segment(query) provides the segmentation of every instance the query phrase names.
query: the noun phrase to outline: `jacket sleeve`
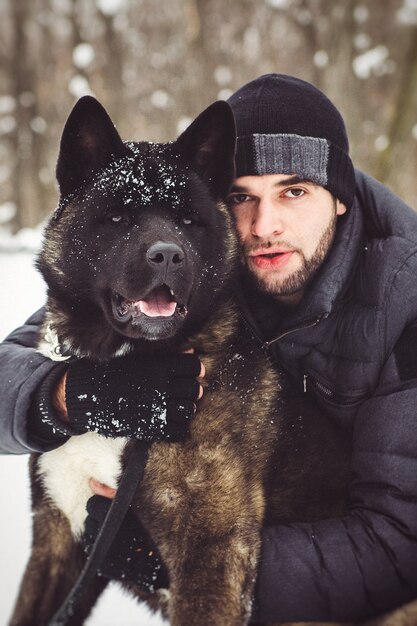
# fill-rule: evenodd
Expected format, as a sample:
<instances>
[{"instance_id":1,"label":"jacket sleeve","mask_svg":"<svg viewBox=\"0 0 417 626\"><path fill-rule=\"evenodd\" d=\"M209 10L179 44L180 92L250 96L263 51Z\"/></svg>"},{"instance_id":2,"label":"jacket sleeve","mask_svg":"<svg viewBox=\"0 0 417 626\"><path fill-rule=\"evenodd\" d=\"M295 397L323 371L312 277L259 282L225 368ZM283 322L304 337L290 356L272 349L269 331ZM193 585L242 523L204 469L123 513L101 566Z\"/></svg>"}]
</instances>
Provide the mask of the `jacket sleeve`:
<instances>
[{"instance_id":1,"label":"jacket sleeve","mask_svg":"<svg viewBox=\"0 0 417 626\"><path fill-rule=\"evenodd\" d=\"M368 618L393 609L417 597L417 329L411 329L402 338L387 363L377 393L362 405L355 419L353 438L352 476L346 517L320 521L313 524L304 523L267 527L263 529L256 602L257 608L254 617L256 621L320 621L361 622Z\"/></svg>"},{"instance_id":2,"label":"jacket sleeve","mask_svg":"<svg viewBox=\"0 0 417 626\"><path fill-rule=\"evenodd\" d=\"M31 435L31 431L29 422L31 401L42 382L56 366L54 362L46 358L36 350L39 330L43 317L43 308L29 318L25 324L11 333L0 345L0 453L15 454L37 451L44 452L62 443L52 438L50 442L43 442Z\"/></svg>"}]
</instances>

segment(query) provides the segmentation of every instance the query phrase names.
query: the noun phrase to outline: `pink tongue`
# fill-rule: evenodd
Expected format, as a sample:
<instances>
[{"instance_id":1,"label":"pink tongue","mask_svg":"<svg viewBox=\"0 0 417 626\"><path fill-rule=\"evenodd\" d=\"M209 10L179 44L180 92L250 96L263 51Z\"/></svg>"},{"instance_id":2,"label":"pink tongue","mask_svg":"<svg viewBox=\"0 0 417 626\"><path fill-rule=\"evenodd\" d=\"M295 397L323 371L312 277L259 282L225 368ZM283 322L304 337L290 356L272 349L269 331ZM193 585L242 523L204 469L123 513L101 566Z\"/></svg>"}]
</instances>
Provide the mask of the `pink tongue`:
<instances>
[{"instance_id":1,"label":"pink tongue","mask_svg":"<svg viewBox=\"0 0 417 626\"><path fill-rule=\"evenodd\" d=\"M151 297L147 300L140 300L137 304L141 312L150 317L168 317L173 315L175 311L176 307L176 301L169 301L162 293L158 292L154 292Z\"/></svg>"}]
</instances>

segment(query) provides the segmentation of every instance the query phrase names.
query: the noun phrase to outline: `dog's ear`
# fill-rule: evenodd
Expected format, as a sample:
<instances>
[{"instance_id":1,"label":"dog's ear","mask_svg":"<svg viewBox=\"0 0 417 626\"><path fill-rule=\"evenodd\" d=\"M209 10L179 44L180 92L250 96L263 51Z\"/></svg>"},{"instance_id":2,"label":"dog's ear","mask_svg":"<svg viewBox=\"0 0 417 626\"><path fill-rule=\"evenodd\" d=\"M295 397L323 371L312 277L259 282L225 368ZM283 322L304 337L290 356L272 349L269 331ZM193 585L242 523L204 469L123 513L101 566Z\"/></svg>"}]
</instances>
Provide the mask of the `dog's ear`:
<instances>
[{"instance_id":1,"label":"dog's ear","mask_svg":"<svg viewBox=\"0 0 417 626\"><path fill-rule=\"evenodd\" d=\"M174 151L190 164L193 170L207 182L216 200L225 198L232 185L235 174L234 155L235 157L236 131L234 117L230 106L224 101L217 101L203 111L173 144Z\"/></svg>"},{"instance_id":2,"label":"dog's ear","mask_svg":"<svg viewBox=\"0 0 417 626\"><path fill-rule=\"evenodd\" d=\"M121 156L128 152L106 111L96 99L90 96L83 96L75 105L69 116L63 131L56 171L57 178L61 193L64 196L76 190L86 179L109 163L113 158Z\"/></svg>"}]
</instances>

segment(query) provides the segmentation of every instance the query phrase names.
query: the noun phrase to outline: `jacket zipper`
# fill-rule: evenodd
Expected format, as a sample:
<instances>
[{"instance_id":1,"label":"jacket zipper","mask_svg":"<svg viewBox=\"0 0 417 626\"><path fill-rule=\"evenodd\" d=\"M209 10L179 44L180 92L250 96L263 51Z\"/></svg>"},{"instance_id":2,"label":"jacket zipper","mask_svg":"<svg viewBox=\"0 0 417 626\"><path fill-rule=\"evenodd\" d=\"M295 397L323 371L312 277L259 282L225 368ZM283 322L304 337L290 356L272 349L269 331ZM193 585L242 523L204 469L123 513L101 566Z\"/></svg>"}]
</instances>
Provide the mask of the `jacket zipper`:
<instances>
[{"instance_id":1,"label":"jacket zipper","mask_svg":"<svg viewBox=\"0 0 417 626\"><path fill-rule=\"evenodd\" d=\"M251 331L257 339L262 347L267 352L270 346L287 336L298 331L313 327L317 325L322 319L326 318L328 314L324 313L314 318L311 318L301 325L293 328L289 329L280 335L268 341L264 341L258 332L256 327L249 321L243 313L239 314L243 320L245 324Z\"/></svg>"},{"instance_id":2,"label":"jacket zipper","mask_svg":"<svg viewBox=\"0 0 417 626\"><path fill-rule=\"evenodd\" d=\"M331 397L334 395L334 392L330 389L315 379L312 378L309 374L305 373L304 372L303 379L303 390L305 394L307 391L307 383L310 379L310 383L316 388L324 395Z\"/></svg>"},{"instance_id":3,"label":"jacket zipper","mask_svg":"<svg viewBox=\"0 0 417 626\"><path fill-rule=\"evenodd\" d=\"M353 405L364 400L363 395L351 396L350 398L346 396L342 396L336 393L331 389L327 387L322 383L318 381L308 374L306 372L303 376L303 390L305 394L308 388L308 384L329 400L345 406Z\"/></svg>"},{"instance_id":4,"label":"jacket zipper","mask_svg":"<svg viewBox=\"0 0 417 626\"><path fill-rule=\"evenodd\" d=\"M301 325L291 328L269 341L264 341L259 334L256 327L250 323L246 316L241 313L241 317L246 326L250 329L257 339L267 355L268 355L268 350L270 346L287 336L298 331L315 327L320 321L328 316L328 313L324 313L308 320ZM304 374L303 379L303 389L306 394L307 391L307 382L308 374ZM328 393L332 393L330 389Z\"/></svg>"},{"instance_id":5,"label":"jacket zipper","mask_svg":"<svg viewBox=\"0 0 417 626\"><path fill-rule=\"evenodd\" d=\"M327 315L323 314L315 318L307 320L304 324L293 328L286 331L277 337L271 340L263 342L264 347L268 349L275 343L293 333L302 330L314 327Z\"/></svg>"}]
</instances>

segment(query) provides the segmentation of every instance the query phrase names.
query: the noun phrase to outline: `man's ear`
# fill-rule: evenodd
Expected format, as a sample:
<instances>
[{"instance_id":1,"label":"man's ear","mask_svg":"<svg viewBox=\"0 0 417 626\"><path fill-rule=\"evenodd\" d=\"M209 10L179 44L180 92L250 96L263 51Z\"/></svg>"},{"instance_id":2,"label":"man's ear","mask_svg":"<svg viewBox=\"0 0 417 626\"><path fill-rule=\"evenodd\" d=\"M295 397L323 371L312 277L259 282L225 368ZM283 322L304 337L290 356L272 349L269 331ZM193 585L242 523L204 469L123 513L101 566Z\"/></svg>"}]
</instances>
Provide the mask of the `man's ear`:
<instances>
[{"instance_id":1,"label":"man's ear","mask_svg":"<svg viewBox=\"0 0 417 626\"><path fill-rule=\"evenodd\" d=\"M235 155L236 133L234 117L230 107L225 101L217 101L203 111L172 145L173 150L183 158L199 176L206 181L215 199L224 199L229 191L233 182L235 174L234 159Z\"/></svg>"},{"instance_id":2,"label":"man's ear","mask_svg":"<svg viewBox=\"0 0 417 626\"><path fill-rule=\"evenodd\" d=\"M69 116L63 131L56 171L57 178L61 193L64 196L76 190L85 180L111 162L113 158L122 156L128 152L106 111L96 99L90 96L84 96L77 102Z\"/></svg>"},{"instance_id":3,"label":"man's ear","mask_svg":"<svg viewBox=\"0 0 417 626\"><path fill-rule=\"evenodd\" d=\"M345 214L347 210L347 208L341 201L337 200L336 201L336 215L340 216L341 215Z\"/></svg>"}]
</instances>

